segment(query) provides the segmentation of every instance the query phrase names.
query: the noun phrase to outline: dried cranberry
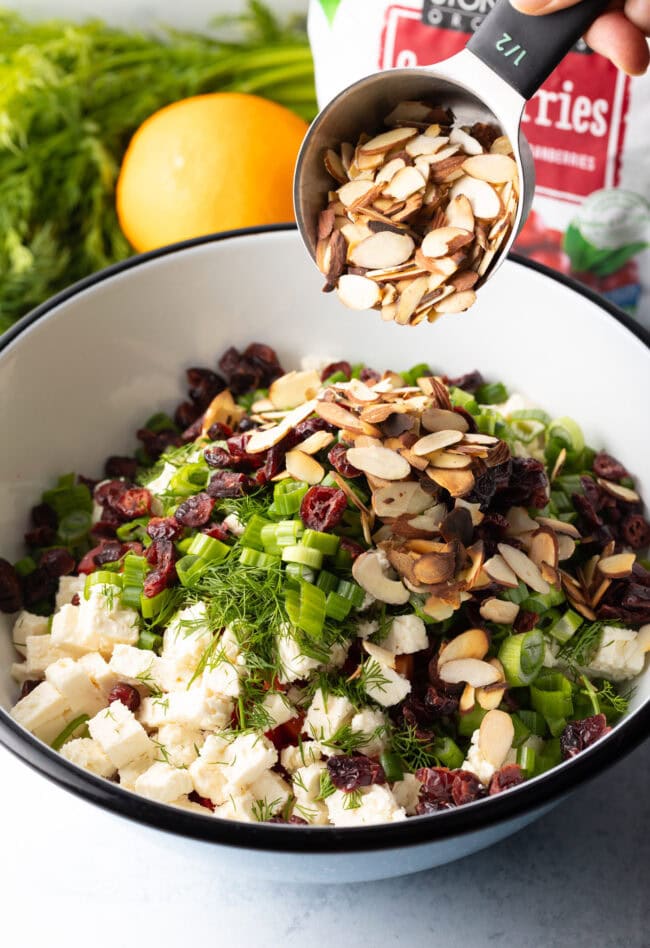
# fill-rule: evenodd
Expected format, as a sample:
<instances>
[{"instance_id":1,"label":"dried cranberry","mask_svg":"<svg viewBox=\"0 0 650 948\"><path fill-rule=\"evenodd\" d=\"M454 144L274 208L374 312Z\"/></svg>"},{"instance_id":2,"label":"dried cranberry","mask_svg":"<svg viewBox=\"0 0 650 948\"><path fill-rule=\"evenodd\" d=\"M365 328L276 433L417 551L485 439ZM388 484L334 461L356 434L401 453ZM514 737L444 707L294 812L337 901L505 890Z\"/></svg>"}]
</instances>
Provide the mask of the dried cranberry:
<instances>
[{"instance_id":1,"label":"dried cranberry","mask_svg":"<svg viewBox=\"0 0 650 948\"><path fill-rule=\"evenodd\" d=\"M265 483L270 480L283 470L286 453L286 449L281 443L270 448L266 454L264 467L258 474L264 475L261 483Z\"/></svg>"},{"instance_id":2,"label":"dried cranberry","mask_svg":"<svg viewBox=\"0 0 650 948\"><path fill-rule=\"evenodd\" d=\"M488 791L488 795L494 795L518 785L524 781L523 773L520 766L516 764L507 764L493 774L489 784Z\"/></svg>"},{"instance_id":3,"label":"dried cranberry","mask_svg":"<svg viewBox=\"0 0 650 948\"><path fill-rule=\"evenodd\" d=\"M458 696L447 692L432 685L429 685L425 694L425 706L434 716L446 716L458 712L459 700Z\"/></svg>"},{"instance_id":4,"label":"dried cranberry","mask_svg":"<svg viewBox=\"0 0 650 948\"><path fill-rule=\"evenodd\" d=\"M643 549L650 544L650 525L641 514L630 514L623 522L621 528L622 534L625 541L632 549Z\"/></svg>"},{"instance_id":5,"label":"dried cranberry","mask_svg":"<svg viewBox=\"0 0 650 948\"><path fill-rule=\"evenodd\" d=\"M218 395L226 387L224 379L211 370L204 368L189 368L186 372L188 384L188 393L192 402L199 406L200 410L205 410L216 395Z\"/></svg>"},{"instance_id":6,"label":"dried cranberry","mask_svg":"<svg viewBox=\"0 0 650 948\"><path fill-rule=\"evenodd\" d=\"M78 484L85 486L92 494L99 482L97 479L89 478L83 475L77 475L77 480Z\"/></svg>"},{"instance_id":7,"label":"dried cranberry","mask_svg":"<svg viewBox=\"0 0 650 948\"><path fill-rule=\"evenodd\" d=\"M174 431L167 430L158 432L154 432L147 429L139 429L136 433L136 437L141 441L148 457L152 461L157 460L164 451L171 447L177 447L183 444L182 437Z\"/></svg>"},{"instance_id":8,"label":"dried cranberry","mask_svg":"<svg viewBox=\"0 0 650 948\"><path fill-rule=\"evenodd\" d=\"M603 521L599 515L590 498L585 495L574 493L572 499L573 504L578 513L590 527L602 527Z\"/></svg>"},{"instance_id":9,"label":"dried cranberry","mask_svg":"<svg viewBox=\"0 0 650 948\"><path fill-rule=\"evenodd\" d=\"M473 488L464 498L471 503L478 503L483 510L491 503L496 491L496 476L493 468L489 468L484 464L480 465L478 458L474 463L475 482Z\"/></svg>"},{"instance_id":10,"label":"dried cranberry","mask_svg":"<svg viewBox=\"0 0 650 948\"><path fill-rule=\"evenodd\" d=\"M121 519L111 516L98 521L93 524L90 531L91 535L94 539L103 539L101 538L112 539L116 537L116 528L121 525Z\"/></svg>"},{"instance_id":11,"label":"dried cranberry","mask_svg":"<svg viewBox=\"0 0 650 948\"><path fill-rule=\"evenodd\" d=\"M83 557L78 566L77 571L83 574L94 572L98 567L106 563L118 561L125 552L125 546L117 540L106 539L102 539L97 547L92 549Z\"/></svg>"},{"instance_id":12,"label":"dried cranberry","mask_svg":"<svg viewBox=\"0 0 650 948\"><path fill-rule=\"evenodd\" d=\"M31 517L33 524L37 527L46 526L55 529L58 523L58 518L56 512L48 504L42 503L32 508L31 513Z\"/></svg>"},{"instance_id":13,"label":"dried cranberry","mask_svg":"<svg viewBox=\"0 0 650 948\"><path fill-rule=\"evenodd\" d=\"M208 798L200 796L196 791L192 791L188 796L189 800L212 811L215 809L215 804Z\"/></svg>"},{"instance_id":14,"label":"dried cranberry","mask_svg":"<svg viewBox=\"0 0 650 948\"><path fill-rule=\"evenodd\" d=\"M227 471L218 471L212 477L206 489L209 496L216 499L223 498L231 498L240 497L253 491L257 486L252 478L246 474Z\"/></svg>"},{"instance_id":15,"label":"dried cranberry","mask_svg":"<svg viewBox=\"0 0 650 948\"><path fill-rule=\"evenodd\" d=\"M239 353L237 349L230 347L219 361L219 367L228 381L228 385L234 395L239 395L261 387L264 379L265 373L263 366L254 362Z\"/></svg>"},{"instance_id":16,"label":"dried cranberry","mask_svg":"<svg viewBox=\"0 0 650 948\"><path fill-rule=\"evenodd\" d=\"M135 712L139 708L141 701L140 695L136 688L129 684L124 682L118 682L110 691L108 697L109 704L118 701L127 707L131 712Z\"/></svg>"},{"instance_id":17,"label":"dried cranberry","mask_svg":"<svg viewBox=\"0 0 650 948\"><path fill-rule=\"evenodd\" d=\"M102 507L108 507L113 509L116 502L122 495L127 490L128 484L121 480L113 479L115 480L106 481L97 485L93 495L95 502Z\"/></svg>"},{"instance_id":18,"label":"dried cranberry","mask_svg":"<svg viewBox=\"0 0 650 948\"><path fill-rule=\"evenodd\" d=\"M208 430L207 435L211 441L224 440L232 436L233 432L232 428L224 423L220 422L214 422Z\"/></svg>"},{"instance_id":19,"label":"dried cranberry","mask_svg":"<svg viewBox=\"0 0 650 948\"><path fill-rule=\"evenodd\" d=\"M341 537L339 547L350 554L352 561L356 560L358 556L365 552L364 548L358 543L356 541L346 537Z\"/></svg>"},{"instance_id":20,"label":"dried cranberry","mask_svg":"<svg viewBox=\"0 0 650 948\"><path fill-rule=\"evenodd\" d=\"M348 792L376 783L382 784L386 782L385 774L380 763L362 755L356 756L331 756L327 762L327 769L332 783L337 789Z\"/></svg>"},{"instance_id":21,"label":"dried cranberry","mask_svg":"<svg viewBox=\"0 0 650 948\"><path fill-rule=\"evenodd\" d=\"M22 588L24 604L27 608L43 601L50 600L53 596L58 585L57 578L48 573L43 567L36 567L38 568L22 578Z\"/></svg>"},{"instance_id":22,"label":"dried cranberry","mask_svg":"<svg viewBox=\"0 0 650 948\"><path fill-rule=\"evenodd\" d=\"M540 509L546 506L548 499L548 480L543 463L533 458L520 458L516 457L511 459L512 466L508 485L497 492L495 499L501 511L514 506L522 506Z\"/></svg>"},{"instance_id":23,"label":"dried cranberry","mask_svg":"<svg viewBox=\"0 0 650 948\"><path fill-rule=\"evenodd\" d=\"M381 378L380 373L373 369L369 367L365 367L361 369L359 377L362 382L366 383L370 382L373 383L378 382Z\"/></svg>"},{"instance_id":24,"label":"dried cranberry","mask_svg":"<svg viewBox=\"0 0 650 948\"><path fill-rule=\"evenodd\" d=\"M610 455L604 452L598 452L594 458L592 467L595 474L599 477L612 481L617 481L630 475L622 464Z\"/></svg>"},{"instance_id":25,"label":"dried cranberry","mask_svg":"<svg viewBox=\"0 0 650 948\"><path fill-rule=\"evenodd\" d=\"M301 503L300 516L306 527L323 532L331 530L340 522L347 505L347 498L342 490L330 487L313 486L306 493Z\"/></svg>"},{"instance_id":26,"label":"dried cranberry","mask_svg":"<svg viewBox=\"0 0 650 948\"><path fill-rule=\"evenodd\" d=\"M176 520L184 526L191 527L199 527L205 525L210 519L214 505L214 500L205 493L200 493L190 497L179 505L175 513Z\"/></svg>"},{"instance_id":27,"label":"dried cranberry","mask_svg":"<svg viewBox=\"0 0 650 948\"><path fill-rule=\"evenodd\" d=\"M80 604L80 597L79 593L75 593L72 598L71 601L71 605L75 606L79 606Z\"/></svg>"},{"instance_id":28,"label":"dried cranberry","mask_svg":"<svg viewBox=\"0 0 650 948\"><path fill-rule=\"evenodd\" d=\"M20 579L13 565L4 559L0 559L0 611L10 613L18 611L22 605L22 596Z\"/></svg>"},{"instance_id":29,"label":"dried cranberry","mask_svg":"<svg viewBox=\"0 0 650 948\"><path fill-rule=\"evenodd\" d=\"M43 567L51 576L57 578L62 576L71 574L75 568L75 560L68 550L64 548L53 548L43 552L40 557L39 562L39 566Z\"/></svg>"},{"instance_id":30,"label":"dried cranberry","mask_svg":"<svg viewBox=\"0 0 650 948\"><path fill-rule=\"evenodd\" d=\"M332 375L338 372L340 372L345 375L346 380L350 380L352 372L352 368L349 362L342 360L343 361L334 362L327 365L321 372L321 381L324 382Z\"/></svg>"},{"instance_id":31,"label":"dried cranberry","mask_svg":"<svg viewBox=\"0 0 650 948\"><path fill-rule=\"evenodd\" d=\"M287 820L283 816L278 814L271 817L267 822L275 824L300 825L309 825L307 821L299 816L291 815Z\"/></svg>"},{"instance_id":32,"label":"dried cranberry","mask_svg":"<svg viewBox=\"0 0 650 948\"><path fill-rule=\"evenodd\" d=\"M261 371L262 375L262 387L268 387L272 381L284 374L276 353L274 349L266 344L258 343L251 343L246 349L243 354L244 358Z\"/></svg>"},{"instance_id":33,"label":"dried cranberry","mask_svg":"<svg viewBox=\"0 0 650 948\"><path fill-rule=\"evenodd\" d=\"M41 680L28 679L23 682L21 687L20 694L20 699L24 698L28 695L37 687L41 684Z\"/></svg>"},{"instance_id":34,"label":"dried cranberry","mask_svg":"<svg viewBox=\"0 0 650 948\"><path fill-rule=\"evenodd\" d=\"M105 463L105 475L109 478L116 478L123 477L129 480L133 480L136 476L138 464L135 458L123 456L110 456Z\"/></svg>"},{"instance_id":35,"label":"dried cranberry","mask_svg":"<svg viewBox=\"0 0 650 948\"><path fill-rule=\"evenodd\" d=\"M55 542L57 537L56 530L48 526L39 526L25 533L24 537L26 545L32 547L39 547L50 546Z\"/></svg>"},{"instance_id":36,"label":"dried cranberry","mask_svg":"<svg viewBox=\"0 0 650 948\"><path fill-rule=\"evenodd\" d=\"M297 425L294 430L294 444L306 439L315 433L321 431L334 432L333 426L322 418L314 416L304 420Z\"/></svg>"},{"instance_id":37,"label":"dried cranberry","mask_svg":"<svg viewBox=\"0 0 650 948\"><path fill-rule=\"evenodd\" d=\"M448 542L454 539L458 539L465 547L471 545L473 534L473 525L470 511L466 508L462 507L458 507L451 510L445 517L440 524L439 529L444 540Z\"/></svg>"},{"instance_id":38,"label":"dried cranberry","mask_svg":"<svg viewBox=\"0 0 650 948\"><path fill-rule=\"evenodd\" d=\"M212 524L201 530L201 533L218 540L224 541L228 540L230 535L228 529L222 524Z\"/></svg>"},{"instance_id":39,"label":"dried cranberry","mask_svg":"<svg viewBox=\"0 0 650 948\"><path fill-rule=\"evenodd\" d=\"M560 736L560 747L563 761L573 757L594 743L610 731L604 714L599 714L577 721L570 721L565 727Z\"/></svg>"},{"instance_id":40,"label":"dried cranberry","mask_svg":"<svg viewBox=\"0 0 650 948\"><path fill-rule=\"evenodd\" d=\"M347 478L354 478L360 476L361 472L349 462L347 458L348 446L339 442L332 447L328 453L328 458L329 462L340 475Z\"/></svg>"},{"instance_id":41,"label":"dried cranberry","mask_svg":"<svg viewBox=\"0 0 650 948\"><path fill-rule=\"evenodd\" d=\"M520 609L514 622L514 627L517 633L522 633L529 632L536 626L538 619L537 613L530 611Z\"/></svg>"},{"instance_id":42,"label":"dried cranberry","mask_svg":"<svg viewBox=\"0 0 650 948\"><path fill-rule=\"evenodd\" d=\"M470 393L475 393L478 388L484 384L484 379L482 375L479 371L475 370L455 378L451 378L445 377L444 380L448 386L458 388Z\"/></svg>"},{"instance_id":43,"label":"dried cranberry","mask_svg":"<svg viewBox=\"0 0 650 948\"><path fill-rule=\"evenodd\" d=\"M452 800L457 807L468 803L485 796L485 791L482 785L478 779L473 773L461 770L453 771L453 780L451 790Z\"/></svg>"},{"instance_id":44,"label":"dried cranberry","mask_svg":"<svg viewBox=\"0 0 650 948\"><path fill-rule=\"evenodd\" d=\"M152 496L146 488L131 487L124 491L119 498L115 500L113 507L116 511L128 520L146 516L151 510Z\"/></svg>"},{"instance_id":45,"label":"dried cranberry","mask_svg":"<svg viewBox=\"0 0 650 948\"><path fill-rule=\"evenodd\" d=\"M156 568L146 576L144 583L144 595L149 598L156 596L171 585L177 577L175 565L176 551L171 540L167 539L155 539L147 550L146 557L149 564Z\"/></svg>"},{"instance_id":46,"label":"dried cranberry","mask_svg":"<svg viewBox=\"0 0 650 948\"><path fill-rule=\"evenodd\" d=\"M247 416L244 416L239 422L237 430L240 432L249 432L253 430L258 427L257 423Z\"/></svg>"},{"instance_id":47,"label":"dried cranberry","mask_svg":"<svg viewBox=\"0 0 650 948\"><path fill-rule=\"evenodd\" d=\"M230 464L238 470L248 471L253 470L261 466L264 463L263 454L248 454L246 448L251 436L244 432L233 435L227 439L227 448L232 460Z\"/></svg>"},{"instance_id":48,"label":"dried cranberry","mask_svg":"<svg viewBox=\"0 0 650 948\"><path fill-rule=\"evenodd\" d=\"M420 804L417 809L417 813L427 813L442 809L447 809L453 805L452 790L454 774L446 768L433 767L431 768L422 768L415 773L416 778L421 784L419 798Z\"/></svg>"},{"instance_id":49,"label":"dried cranberry","mask_svg":"<svg viewBox=\"0 0 650 948\"><path fill-rule=\"evenodd\" d=\"M184 443L188 443L196 438L200 433L203 414L199 406L189 401L184 401L178 404L174 412L174 421L176 425L182 432L181 437Z\"/></svg>"},{"instance_id":50,"label":"dried cranberry","mask_svg":"<svg viewBox=\"0 0 650 948\"><path fill-rule=\"evenodd\" d=\"M231 467L233 463L233 459L230 454L224 447L214 445L205 449L204 453L204 457L209 467L218 469L222 469Z\"/></svg>"},{"instance_id":51,"label":"dried cranberry","mask_svg":"<svg viewBox=\"0 0 650 948\"><path fill-rule=\"evenodd\" d=\"M162 539L173 540L179 537L183 531L183 526L179 522L175 516L161 518L155 517L150 519L146 529L148 535L154 540Z\"/></svg>"}]
</instances>

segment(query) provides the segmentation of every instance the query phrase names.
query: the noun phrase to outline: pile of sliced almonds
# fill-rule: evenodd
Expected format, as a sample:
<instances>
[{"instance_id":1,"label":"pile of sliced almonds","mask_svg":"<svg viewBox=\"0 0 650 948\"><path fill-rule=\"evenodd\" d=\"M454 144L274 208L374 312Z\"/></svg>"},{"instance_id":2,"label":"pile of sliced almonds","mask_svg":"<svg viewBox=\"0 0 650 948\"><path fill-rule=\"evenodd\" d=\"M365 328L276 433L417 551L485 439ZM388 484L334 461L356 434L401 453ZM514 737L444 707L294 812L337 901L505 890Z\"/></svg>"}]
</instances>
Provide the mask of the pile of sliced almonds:
<instances>
[{"instance_id":1,"label":"pile of sliced almonds","mask_svg":"<svg viewBox=\"0 0 650 948\"><path fill-rule=\"evenodd\" d=\"M383 320L414 326L427 319L431 322L444 313L458 313L470 308L497 252L512 230L519 199L518 171L510 142L496 127L478 123L468 128L455 125L452 111L420 102L401 102L384 121L388 129L373 137L363 134L355 146L345 141L337 152L329 148L324 155L325 167L339 187L329 192L328 205L319 216L316 261L326 280L325 291L336 288L341 302L354 310L379 309Z\"/></svg>"}]
</instances>

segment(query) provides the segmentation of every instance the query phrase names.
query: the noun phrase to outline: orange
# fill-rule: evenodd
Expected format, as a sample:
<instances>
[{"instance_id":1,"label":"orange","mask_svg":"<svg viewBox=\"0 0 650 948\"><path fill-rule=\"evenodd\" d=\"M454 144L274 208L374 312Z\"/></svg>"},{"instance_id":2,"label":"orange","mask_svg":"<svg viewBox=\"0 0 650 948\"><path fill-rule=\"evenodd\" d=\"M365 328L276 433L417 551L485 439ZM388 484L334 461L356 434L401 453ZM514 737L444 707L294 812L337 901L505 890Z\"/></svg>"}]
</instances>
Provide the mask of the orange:
<instances>
[{"instance_id":1,"label":"orange","mask_svg":"<svg viewBox=\"0 0 650 948\"><path fill-rule=\"evenodd\" d=\"M123 233L135 249L142 252L173 242L217 231L293 220L292 177L298 150L307 129L306 123L284 107L256 96L237 93L215 93L188 98L161 109L148 118L134 135L124 157L117 185L117 213Z\"/></svg>"}]
</instances>

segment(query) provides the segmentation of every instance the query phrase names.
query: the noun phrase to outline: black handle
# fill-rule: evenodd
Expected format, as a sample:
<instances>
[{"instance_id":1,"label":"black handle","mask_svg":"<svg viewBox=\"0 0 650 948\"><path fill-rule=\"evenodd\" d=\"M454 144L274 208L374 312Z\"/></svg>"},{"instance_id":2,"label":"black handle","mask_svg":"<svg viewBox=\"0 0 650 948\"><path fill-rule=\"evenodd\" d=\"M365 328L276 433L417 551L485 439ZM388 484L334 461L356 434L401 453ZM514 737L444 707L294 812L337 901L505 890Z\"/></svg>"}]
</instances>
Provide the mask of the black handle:
<instances>
[{"instance_id":1,"label":"black handle","mask_svg":"<svg viewBox=\"0 0 650 948\"><path fill-rule=\"evenodd\" d=\"M544 16L532 16L523 14L514 9L508 0L500 0L468 43L466 47L525 98L530 99L558 64L596 18L608 6L609 0L582 0L575 6Z\"/></svg>"}]
</instances>

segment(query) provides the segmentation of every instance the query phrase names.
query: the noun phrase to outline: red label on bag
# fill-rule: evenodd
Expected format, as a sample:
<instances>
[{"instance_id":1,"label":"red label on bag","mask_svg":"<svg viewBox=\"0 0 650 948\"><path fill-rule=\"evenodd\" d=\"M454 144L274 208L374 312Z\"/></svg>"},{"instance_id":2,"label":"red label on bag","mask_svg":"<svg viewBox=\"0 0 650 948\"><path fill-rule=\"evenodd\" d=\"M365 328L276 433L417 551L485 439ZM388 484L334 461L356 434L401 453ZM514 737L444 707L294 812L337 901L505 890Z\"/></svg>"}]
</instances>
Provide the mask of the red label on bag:
<instances>
[{"instance_id":1,"label":"red label on bag","mask_svg":"<svg viewBox=\"0 0 650 948\"><path fill-rule=\"evenodd\" d=\"M629 78L606 59L590 51L581 43L577 50L570 52L526 106L523 121L523 128L535 158L537 194L576 203L596 190L618 186L619 180L619 156L623 150L629 99ZM424 23L422 11L396 4L387 8L381 38L379 69L426 65L446 59L464 47L469 37L479 26L493 4L490 0L435 0L425 6Z\"/></svg>"}]
</instances>

